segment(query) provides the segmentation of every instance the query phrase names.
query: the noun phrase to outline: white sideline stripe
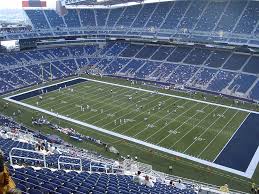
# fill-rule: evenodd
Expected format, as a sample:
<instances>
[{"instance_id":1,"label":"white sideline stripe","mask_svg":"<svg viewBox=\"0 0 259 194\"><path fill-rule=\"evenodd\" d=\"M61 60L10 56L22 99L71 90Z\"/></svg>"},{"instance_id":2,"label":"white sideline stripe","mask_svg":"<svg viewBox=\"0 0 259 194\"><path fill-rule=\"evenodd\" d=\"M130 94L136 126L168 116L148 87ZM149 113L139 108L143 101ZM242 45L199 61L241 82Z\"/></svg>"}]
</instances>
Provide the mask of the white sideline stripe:
<instances>
[{"instance_id":1,"label":"white sideline stripe","mask_svg":"<svg viewBox=\"0 0 259 194\"><path fill-rule=\"evenodd\" d=\"M160 92L157 92L157 94L178 98L187 100L202 103L212 105L218 106L231 109L242 111L246 112L251 113L259 114L259 112L246 109L240 108L237 107L224 105L211 102L201 101L203 100L192 99L187 97L179 96L171 94L164 93ZM136 90L143 91L150 93L154 93L154 91L145 89L139 88L128 86L118 84L107 82L91 79L86 78L82 78L80 79L85 79L91 81L106 84L116 86L123 87Z\"/></svg>"},{"instance_id":2,"label":"white sideline stripe","mask_svg":"<svg viewBox=\"0 0 259 194\"><path fill-rule=\"evenodd\" d=\"M10 98L23 94L41 89L59 84L64 83L78 79L82 79L91 81L105 84L122 87L136 90L143 91L150 93L154 93L154 91L145 89L128 86L118 84L107 82L96 80L88 78L81 77L77 77L72 79L67 80L57 83L45 86L27 91L17 94L12 95L5 98ZM190 98L176 95L159 92L157 92L157 94L183 99L196 102L212 105L218 106L231 109L242 111L246 112L251 113L259 114L259 112L246 109L236 107L232 106L224 105L211 102L208 102L200 100Z\"/></svg>"},{"instance_id":3,"label":"white sideline stripe","mask_svg":"<svg viewBox=\"0 0 259 194\"><path fill-rule=\"evenodd\" d=\"M200 159L184 154L165 148L149 143L130 137L114 132L95 126L81 121L77 120L61 115L52 112L36 107L26 104L25 103L13 100L14 99L4 98L9 101L23 106L29 108L36 110L61 119L81 125L101 132L110 135L136 143L154 149L170 154L187 159L203 164L209 166L226 171L242 176L249 178L251 178L253 172L246 173L233 169L220 165L207 161ZM252 167L248 169L253 169Z\"/></svg>"},{"instance_id":4,"label":"white sideline stripe","mask_svg":"<svg viewBox=\"0 0 259 194\"><path fill-rule=\"evenodd\" d=\"M45 113L52 116L86 127L93 129L97 131L123 139L130 141L134 143L142 145L153 149L173 155L187 159L205 165L222 170L248 178L252 178L253 175L259 161L259 146L258 148L246 171L246 172L239 171L234 169L217 164L185 154L178 152L159 146L146 142L124 135L111 131L77 120L45 110L22 102L11 99L13 97L22 94L40 89L59 84L57 83L42 87L18 94L13 95L5 98L4 99L10 102L15 103L28 108ZM258 112L246 110L247 109L240 109L236 107L232 107L209 102L205 102L198 100L190 99L185 97L181 97L173 95L158 92L158 94L180 98L197 102L210 104L227 108L232 108L236 110L239 110L247 112L253 112L259 114ZM153 91L121 85L117 84L84 78L80 78L87 80L117 86L144 91L151 93L153 93ZM62 83L68 82L79 78L73 78L59 83Z\"/></svg>"}]
</instances>

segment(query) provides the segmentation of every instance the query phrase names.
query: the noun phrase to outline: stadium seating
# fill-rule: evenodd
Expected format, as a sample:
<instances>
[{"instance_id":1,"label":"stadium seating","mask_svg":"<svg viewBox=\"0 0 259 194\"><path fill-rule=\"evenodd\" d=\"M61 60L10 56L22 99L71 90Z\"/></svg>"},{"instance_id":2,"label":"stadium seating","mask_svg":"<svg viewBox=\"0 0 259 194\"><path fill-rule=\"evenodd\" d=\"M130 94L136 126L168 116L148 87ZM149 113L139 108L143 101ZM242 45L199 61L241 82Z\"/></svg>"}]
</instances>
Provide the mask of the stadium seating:
<instances>
[{"instance_id":1,"label":"stadium seating","mask_svg":"<svg viewBox=\"0 0 259 194\"><path fill-rule=\"evenodd\" d=\"M228 89L233 89L237 92L246 93L246 92L251 86L255 81L257 79L256 76L253 75L241 74L236 77L235 78L231 84Z\"/></svg>"},{"instance_id":2,"label":"stadium seating","mask_svg":"<svg viewBox=\"0 0 259 194\"><path fill-rule=\"evenodd\" d=\"M43 35L51 36L53 31L57 35L92 33L88 30L82 32L80 28L88 27L90 29L98 29L105 34L119 34L148 35L155 36L161 34L167 34L168 37L185 38L201 41L208 40L206 41L218 40L227 42L246 43L250 40L257 44L257 42L253 40L258 31L257 27L258 15L258 2L254 1L231 0L210 2L200 1L198 3L192 0L186 1L178 1L151 3L126 7L120 7L112 9L107 8L105 9L69 9L68 14L61 17L53 10L26 10L26 13L31 21L33 28L26 35L22 35L19 31L10 32L7 38L21 37L25 36L30 37Z\"/></svg>"},{"instance_id":3,"label":"stadium seating","mask_svg":"<svg viewBox=\"0 0 259 194\"><path fill-rule=\"evenodd\" d=\"M121 70L122 68L126 66L126 64L130 61L127 59L120 59L112 61L105 69L105 72L110 75L115 74Z\"/></svg>"},{"instance_id":4,"label":"stadium seating","mask_svg":"<svg viewBox=\"0 0 259 194\"><path fill-rule=\"evenodd\" d=\"M57 163L60 154L53 153L45 156L47 166L43 168L43 163L40 161L32 160L32 158L37 159L41 159L42 155L37 152L28 152L35 149L34 139L31 139L31 136L21 131L17 137L17 132L6 132L14 128L20 128L24 131L28 131L34 135L36 135L33 131L24 127L8 118L4 116L0 115L0 126L6 126L5 130L0 131L0 149L5 153L9 153L12 148L19 148L27 150L12 150L12 164L15 166L9 166L10 173L18 188L24 193L36 194L45 193L65 193L69 194L74 193L109 193L113 194L118 193L131 194L142 194L147 193L152 194L167 193L178 194L176 193L194 194L193 185L184 183L185 187L184 189L180 189L175 186L170 186L164 183L159 182L155 182L154 187L150 187L136 183L131 175L117 174L112 172L108 173L106 171L112 168L108 164L97 162L91 162L91 171L90 168L90 161L86 158L82 160L82 172L78 167L67 163L76 163L76 159L70 158L61 158L59 162L64 162L67 164L60 164L60 170ZM72 156L68 153L82 152L74 148L69 152L70 147L65 147L66 151L62 153L62 147L60 147L59 152L64 156ZM12 136L16 134L16 140L15 140L6 136L10 135ZM9 154L5 154L5 159L9 161ZM41 141L47 137L37 135L38 137L42 137ZM22 158L14 158L13 156L18 156ZM23 139L18 136L24 137ZM58 147L60 145L54 145Z\"/></svg>"},{"instance_id":5,"label":"stadium seating","mask_svg":"<svg viewBox=\"0 0 259 194\"><path fill-rule=\"evenodd\" d=\"M217 70L205 68L201 68L195 75L192 79L191 82L194 85L199 86L197 87L202 86L206 86L207 83L209 83L209 81L213 78L217 71Z\"/></svg>"},{"instance_id":6,"label":"stadium seating","mask_svg":"<svg viewBox=\"0 0 259 194\"><path fill-rule=\"evenodd\" d=\"M152 62L147 62L135 73L135 77L139 78L141 79L146 77L146 76L148 77L150 75L159 67L160 63L156 62L154 62L150 61Z\"/></svg>"},{"instance_id":7,"label":"stadium seating","mask_svg":"<svg viewBox=\"0 0 259 194\"><path fill-rule=\"evenodd\" d=\"M26 10L26 14L27 14L29 18L31 18L33 24L35 29L48 29L50 28L46 19L43 11L41 10Z\"/></svg>"},{"instance_id":8,"label":"stadium seating","mask_svg":"<svg viewBox=\"0 0 259 194\"><path fill-rule=\"evenodd\" d=\"M245 63L249 56L250 55L246 55L234 53L235 54L232 54L228 60L227 60L223 66L224 69L234 70L238 70L242 68L242 67Z\"/></svg>"},{"instance_id":9,"label":"stadium seating","mask_svg":"<svg viewBox=\"0 0 259 194\"><path fill-rule=\"evenodd\" d=\"M44 10L44 12L52 28L57 29L59 26L59 28L66 27L66 24L64 23L64 19L57 14L54 10Z\"/></svg>"},{"instance_id":10,"label":"stadium seating","mask_svg":"<svg viewBox=\"0 0 259 194\"><path fill-rule=\"evenodd\" d=\"M79 18L77 11L78 10L69 10L67 15L64 16L65 23L66 23L68 28L72 28L81 27L80 21Z\"/></svg>"},{"instance_id":11,"label":"stadium seating","mask_svg":"<svg viewBox=\"0 0 259 194\"><path fill-rule=\"evenodd\" d=\"M219 51L215 50L217 51L213 51L208 59L206 60L205 65L209 66L210 67L214 67L218 68L222 66L228 57L229 57L230 53L229 51Z\"/></svg>"},{"instance_id":12,"label":"stadium seating","mask_svg":"<svg viewBox=\"0 0 259 194\"><path fill-rule=\"evenodd\" d=\"M253 73L253 74L257 74L259 73L259 69L258 65L259 61L259 57L257 56L252 56L248 62L246 64L243 69L244 72Z\"/></svg>"},{"instance_id":13,"label":"stadium seating","mask_svg":"<svg viewBox=\"0 0 259 194\"><path fill-rule=\"evenodd\" d=\"M0 67L7 67L11 70L4 70L0 71L1 78L0 87L2 93L26 86L42 82L43 80L56 79L68 76L74 75L84 66L89 65L93 65L105 74L135 77L139 79L148 79L167 82L167 83L187 85L196 88L206 89L215 92L224 92L225 89L241 93L246 93L252 90L252 86L257 79L256 75L259 71L257 67L258 57L250 54L246 54L216 49L185 46L163 46L146 44L133 44L121 42L109 42L103 48L98 48L97 45L73 46L69 47L61 47L3 54L1 56ZM226 69L226 71L221 70L221 68Z\"/></svg>"},{"instance_id":14,"label":"stadium seating","mask_svg":"<svg viewBox=\"0 0 259 194\"><path fill-rule=\"evenodd\" d=\"M179 66L174 64L168 63L164 63L161 65L153 72L152 77L156 78L158 80L163 81L164 79L166 80L170 74L174 72L174 70Z\"/></svg>"},{"instance_id":15,"label":"stadium seating","mask_svg":"<svg viewBox=\"0 0 259 194\"><path fill-rule=\"evenodd\" d=\"M210 82L208 87L207 89L218 92L221 92L227 85L228 87L228 85L234 77L235 75L235 73L225 71L221 71L221 69L214 77L211 82Z\"/></svg>"},{"instance_id":16,"label":"stadium seating","mask_svg":"<svg viewBox=\"0 0 259 194\"><path fill-rule=\"evenodd\" d=\"M188 64L197 65L202 65L208 57L210 55L211 51L207 49L204 49L196 48L192 50L188 55L188 56L184 61L184 63Z\"/></svg>"},{"instance_id":17,"label":"stadium seating","mask_svg":"<svg viewBox=\"0 0 259 194\"><path fill-rule=\"evenodd\" d=\"M160 47L151 45L147 45L141 49L135 57L138 58L147 59L151 57L156 51L156 50Z\"/></svg>"},{"instance_id":18,"label":"stadium seating","mask_svg":"<svg viewBox=\"0 0 259 194\"><path fill-rule=\"evenodd\" d=\"M52 171L48 169L35 170L29 167L24 168L16 168L18 169L9 168L12 174L14 179L17 183L17 187L21 189L23 192L36 193L45 193L52 192L65 194L65 193L69 194L74 192L79 193L94 193L98 194L105 193L109 193L113 194L118 193L131 194L145 193L158 194L163 193L176 194L180 192L187 194L194 194L194 192L188 189L182 190L159 183L155 183L155 186L151 188L141 185L134 183L131 176L124 175L106 174L93 173L83 172L79 173L75 171L66 172L61 170L56 171Z\"/></svg>"},{"instance_id":19,"label":"stadium seating","mask_svg":"<svg viewBox=\"0 0 259 194\"><path fill-rule=\"evenodd\" d=\"M223 12L226 5L227 5L227 1L217 2L211 1L213 2L209 2L206 8L202 14L202 15L199 20L196 24L194 31L211 31L216 27L215 25L220 17L222 13Z\"/></svg>"},{"instance_id":20,"label":"stadium seating","mask_svg":"<svg viewBox=\"0 0 259 194\"><path fill-rule=\"evenodd\" d=\"M166 59L172 52L175 48L176 47L172 47L163 46L159 47L157 51L152 55L151 59L154 60L162 61Z\"/></svg>"},{"instance_id":21,"label":"stadium seating","mask_svg":"<svg viewBox=\"0 0 259 194\"><path fill-rule=\"evenodd\" d=\"M171 76L168 81L172 83L183 85L185 85L187 82L194 74L198 69L197 67L185 65L179 65L174 71L172 75Z\"/></svg>"}]
</instances>

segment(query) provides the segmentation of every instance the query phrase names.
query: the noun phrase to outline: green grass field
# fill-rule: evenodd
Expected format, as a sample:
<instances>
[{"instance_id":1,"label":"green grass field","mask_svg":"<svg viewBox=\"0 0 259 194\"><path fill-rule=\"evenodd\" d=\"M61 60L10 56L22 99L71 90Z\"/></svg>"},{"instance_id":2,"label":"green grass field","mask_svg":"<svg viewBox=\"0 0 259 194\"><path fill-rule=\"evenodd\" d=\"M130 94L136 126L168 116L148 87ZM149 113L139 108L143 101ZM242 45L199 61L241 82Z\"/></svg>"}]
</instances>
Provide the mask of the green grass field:
<instances>
[{"instance_id":1,"label":"green grass field","mask_svg":"<svg viewBox=\"0 0 259 194\"><path fill-rule=\"evenodd\" d=\"M241 111L209 104L203 103L152 93L101 83L87 81L87 82L79 84L53 92L47 93L42 95L43 99L41 101L38 96L23 101L29 104L78 120L115 132L163 147L210 161L213 161L229 139L238 128L241 123L246 117L248 113Z\"/></svg>"},{"instance_id":2,"label":"green grass field","mask_svg":"<svg viewBox=\"0 0 259 194\"><path fill-rule=\"evenodd\" d=\"M31 98L23 101L36 107L36 102L39 101L39 107L59 113L118 133L123 134L180 152L208 160L213 161L217 155L241 123L246 117L248 113L235 110L162 95L138 91L110 85L91 82L87 82L70 87L75 91L73 92L67 88L60 91L51 92L43 95L43 99L41 102L38 97ZM35 130L38 130L46 134L56 134L66 141L80 148L85 148L89 150L96 151L108 157L117 158L113 154L106 152L104 148L88 142L76 142L64 134L54 131L46 126L33 126L31 123L31 117L38 117L42 115L48 119L64 127L69 127L73 128L80 133L94 137L113 145L120 151L121 155L125 155L138 156L139 161L153 165L153 169L170 174L208 183L218 185L228 184L230 188L248 192L252 182L257 182L259 177L259 169L258 167L252 179L242 177L220 170L208 167L204 165L155 150L150 149L144 146L114 137L77 124L53 117L13 103L9 103L8 109L4 109L0 106L1 113L12 116L19 108L23 114L14 116L15 120ZM233 100L206 95L207 101L233 106ZM124 79L102 78L102 81L117 83L124 85L130 85L130 83ZM255 104L234 104L239 107L254 110L259 110ZM175 91L163 90L159 89L160 92L182 96L189 96L188 94ZM145 86L137 84L132 87L139 87L155 91L154 87ZM198 93L190 97L195 99L203 99L204 94ZM173 171L168 170L169 165L173 165ZM85 106L85 112L81 111L80 106ZM0 100L0 104L6 103L4 100ZM143 106L140 110L136 110L139 106ZM101 79L97 77L90 77L96 79ZM132 96L132 100L129 100L129 96ZM120 118L122 122L120 125Z\"/></svg>"}]
</instances>

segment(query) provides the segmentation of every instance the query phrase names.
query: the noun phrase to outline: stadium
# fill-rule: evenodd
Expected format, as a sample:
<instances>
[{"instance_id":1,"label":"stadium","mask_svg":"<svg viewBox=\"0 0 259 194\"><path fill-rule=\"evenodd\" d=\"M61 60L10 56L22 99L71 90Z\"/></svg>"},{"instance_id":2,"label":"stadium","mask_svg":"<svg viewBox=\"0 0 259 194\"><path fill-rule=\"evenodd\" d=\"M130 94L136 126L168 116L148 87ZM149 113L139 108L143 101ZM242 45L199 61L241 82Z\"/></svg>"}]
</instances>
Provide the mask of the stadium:
<instances>
[{"instance_id":1,"label":"stadium","mask_svg":"<svg viewBox=\"0 0 259 194\"><path fill-rule=\"evenodd\" d=\"M230 193L237 194L250 193L255 194L259 193L259 57L259 2L255 0L14 0L0 3L0 193L57 194L161 194Z\"/></svg>"}]
</instances>

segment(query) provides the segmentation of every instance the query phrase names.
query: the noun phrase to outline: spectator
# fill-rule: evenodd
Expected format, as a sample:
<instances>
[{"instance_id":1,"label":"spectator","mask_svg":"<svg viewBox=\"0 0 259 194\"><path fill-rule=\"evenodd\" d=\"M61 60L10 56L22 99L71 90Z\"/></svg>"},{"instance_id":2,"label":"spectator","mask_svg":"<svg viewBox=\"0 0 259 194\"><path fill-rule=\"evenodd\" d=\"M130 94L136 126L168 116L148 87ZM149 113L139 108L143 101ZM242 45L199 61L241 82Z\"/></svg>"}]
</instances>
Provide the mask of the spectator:
<instances>
[{"instance_id":1,"label":"spectator","mask_svg":"<svg viewBox=\"0 0 259 194\"><path fill-rule=\"evenodd\" d=\"M140 184L142 184L143 180L143 177L141 177L141 173L139 170L133 178L133 182Z\"/></svg>"},{"instance_id":2,"label":"spectator","mask_svg":"<svg viewBox=\"0 0 259 194\"><path fill-rule=\"evenodd\" d=\"M153 183L151 179L150 181L150 177L146 175L145 177L144 184L145 185L149 187L154 187L154 183Z\"/></svg>"},{"instance_id":3,"label":"spectator","mask_svg":"<svg viewBox=\"0 0 259 194\"><path fill-rule=\"evenodd\" d=\"M35 147L36 151L40 151L40 147L41 147L39 142L38 141L35 145Z\"/></svg>"},{"instance_id":4,"label":"spectator","mask_svg":"<svg viewBox=\"0 0 259 194\"><path fill-rule=\"evenodd\" d=\"M182 190L187 188L186 187L182 182L180 178L177 183L175 185L176 189L177 188Z\"/></svg>"},{"instance_id":5,"label":"spectator","mask_svg":"<svg viewBox=\"0 0 259 194\"><path fill-rule=\"evenodd\" d=\"M229 189L227 184L226 184L222 186L221 185L220 190L222 192L229 193Z\"/></svg>"},{"instance_id":6,"label":"spectator","mask_svg":"<svg viewBox=\"0 0 259 194\"><path fill-rule=\"evenodd\" d=\"M174 180L170 180L169 185L174 187L175 185L173 181Z\"/></svg>"},{"instance_id":7,"label":"spectator","mask_svg":"<svg viewBox=\"0 0 259 194\"><path fill-rule=\"evenodd\" d=\"M252 193L255 192L255 183L252 183L251 187L251 191Z\"/></svg>"},{"instance_id":8,"label":"spectator","mask_svg":"<svg viewBox=\"0 0 259 194\"><path fill-rule=\"evenodd\" d=\"M8 168L5 166L4 161L4 156L2 151L0 149L0 192L1 194L12 193L20 193L17 189L16 191L16 186L13 180L9 174Z\"/></svg>"}]
</instances>

